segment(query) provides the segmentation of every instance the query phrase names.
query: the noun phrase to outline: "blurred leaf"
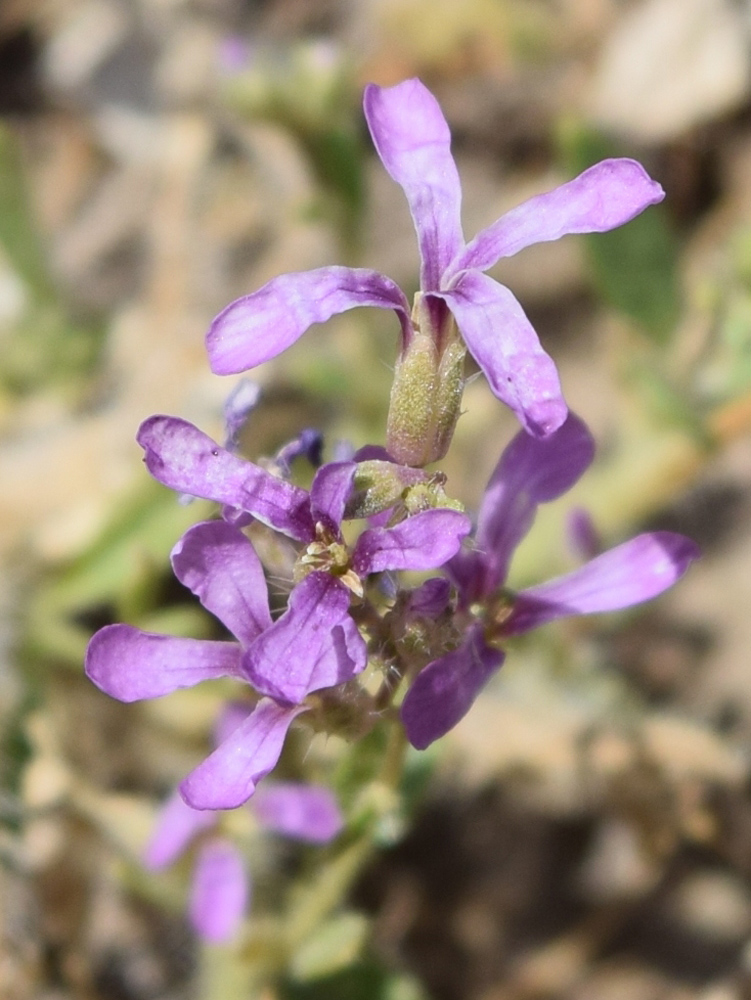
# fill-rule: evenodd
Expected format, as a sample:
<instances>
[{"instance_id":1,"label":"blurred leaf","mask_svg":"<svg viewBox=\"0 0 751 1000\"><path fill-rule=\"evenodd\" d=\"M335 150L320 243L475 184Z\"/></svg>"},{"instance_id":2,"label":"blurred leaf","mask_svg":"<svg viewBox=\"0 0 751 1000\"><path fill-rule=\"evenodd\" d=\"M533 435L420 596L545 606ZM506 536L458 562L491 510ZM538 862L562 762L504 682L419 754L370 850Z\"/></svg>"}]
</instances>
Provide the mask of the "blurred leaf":
<instances>
[{"instance_id":1,"label":"blurred leaf","mask_svg":"<svg viewBox=\"0 0 751 1000\"><path fill-rule=\"evenodd\" d=\"M352 964L359 955L364 944L368 930L368 921L361 913L345 912L336 915L326 922L298 949L291 962L291 976L298 981L306 981L331 975Z\"/></svg>"},{"instance_id":2,"label":"blurred leaf","mask_svg":"<svg viewBox=\"0 0 751 1000\"><path fill-rule=\"evenodd\" d=\"M597 234L585 238L593 285L608 305L624 314L639 325L655 344L666 346L679 319L681 308L678 278L678 242L672 229L664 206L652 206L626 225L607 233ZM561 143L563 159L569 173L577 174L602 159L622 154L604 136L577 125L568 125L563 131Z\"/></svg>"},{"instance_id":3,"label":"blurred leaf","mask_svg":"<svg viewBox=\"0 0 751 1000\"><path fill-rule=\"evenodd\" d=\"M228 105L243 114L281 124L293 134L305 151L323 192L331 197L330 209L345 241L353 244L356 240L364 206L364 151L360 136L360 118L359 103L350 84L347 68L337 49L315 42L302 42L281 58L278 52L257 53L247 71L234 75L225 85L223 95Z\"/></svg>"},{"instance_id":4,"label":"blurred leaf","mask_svg":"<svg viewBox=\"0 0 751 1000\"><path fill-rule=\"evenodd\" d=\"M96 324L76 324L67 317L62 308L50 301L32 303L19 323L15 324L3 337L0 349L0 382L13 393L26 393L50 384L64 385L80 374L90 372L97 358L104 334L103 328Z\"/></svg>"},{"instance_id":5,"label":"blurred leaf","mask_svg":"<svg viewBox=\"0 0 751 1000\"><path fill-rule=\"evenodd\" d=\"M30 294L31 301L20 321L3 333L0 352L0 383L12 392L25 393L46 384L62 384L79 374L90 371L98 355L104 332L102 324L73 321L59 301L58 292L52 280L28 192L22 159L15 136L7 126L0 123L0 240L11 266Z\"/></svg>"},{"instance_id":6,"label":"blurred leaf","mask_svg":"<svg viewBox=\"0 0 751 1000\"><path fill-rule=\"evenodd\" d=\"M426 994L416 980L404 974L395 974L385 969L373 960L367 960L351 966L334 975L311 982L289 982L281 986L280 993L281 1000L425 1000Z\"/></svg>"},{"instance_id":7,"label":"blurred leaf","mask_svg":"<svg viewBox=\"0 0 751 1000\"><path fill-rule=\"evenodd\" d=\"M23 165L17 141L10 128L0 121L0 239L17 273L30 287L38 299L54 299L54 292L42 250L42 245L34 220L25 179Z\"/></svg>"}]
</instances>

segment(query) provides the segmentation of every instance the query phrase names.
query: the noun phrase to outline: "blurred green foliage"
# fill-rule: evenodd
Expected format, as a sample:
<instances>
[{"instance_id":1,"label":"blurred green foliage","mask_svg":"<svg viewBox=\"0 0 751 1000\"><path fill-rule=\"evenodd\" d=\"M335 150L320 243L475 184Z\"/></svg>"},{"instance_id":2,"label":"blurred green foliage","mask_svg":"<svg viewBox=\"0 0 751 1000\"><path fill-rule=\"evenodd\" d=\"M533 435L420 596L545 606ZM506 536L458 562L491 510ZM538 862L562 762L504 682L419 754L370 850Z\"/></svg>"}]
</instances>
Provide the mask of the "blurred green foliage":
<instances>
[{"instance_id":1,"label":"blurred green foliage","mask_svg":"<svg viewBox=\"0 0 751 1000\"><path fill-rule=\"evenodd\" d=\"M22 285L26 300L19 317L4 330L0 329L0 383L9 393L24 394L50 384L70 388L76 377L88 373L95 363L103 340L104 328L100 321L75 319L62 303L59 290L53 282L29 196L20 144L9 125L0 122L0 242L12 269Z\"/></svg>"},{"instance_id":2,"label":"blurred green foliage","mask_svg":"<svg viewBox=\"0 0 751 1000\"><path fill-rule=\"evenodd\" d=\"M665 206L652 207L626 225L606 233L596 234L585 238L593 286L606 304L628 317L657 345L666 346L669 342L682 312L678 276L679 243ZM561 155L568 174L577 174L603 159L624 154L608 138L577 123L569 122L564 124L560 134Z\"/></svg>"}]
</instances>

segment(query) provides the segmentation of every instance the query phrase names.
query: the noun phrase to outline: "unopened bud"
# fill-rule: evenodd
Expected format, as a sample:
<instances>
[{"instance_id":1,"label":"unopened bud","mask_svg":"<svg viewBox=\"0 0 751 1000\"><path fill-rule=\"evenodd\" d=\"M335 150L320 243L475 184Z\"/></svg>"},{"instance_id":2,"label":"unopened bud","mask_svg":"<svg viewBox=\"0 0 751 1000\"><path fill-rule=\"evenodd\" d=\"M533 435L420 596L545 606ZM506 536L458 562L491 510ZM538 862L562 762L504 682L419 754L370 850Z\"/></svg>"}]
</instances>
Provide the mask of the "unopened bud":
<instances>
[{"instance_id":1,"label":"unopened bud","mask_svg":"<svg viewBox=\"0 0 751 1000\"><path fill-rule=\"evenodd\" d=\"M466 349L456 333L453 319L445 306L440 321L418 292L412 314L413 326L412 336L404 346L396 366L387 425L387 443L390 454L401 464L419 468L442 458L447 452L460 411L463 384L463 363ZM435 329L438 321L441 329Z\"/></svg>"},{"instance_id":2,"label":"unopened bud","mask_svg":"<svg viewBox=\"0 0 751 1000\"><path fill-rule=\"evenodd\" d=\"M353 486L353 493L347 503L344 516L348 519L371 517L394 506L403 496L406 489L419 483L428 481L428 475L421 470L381 460L369 460L358 464Z\"/></svg>"}]
</instances>

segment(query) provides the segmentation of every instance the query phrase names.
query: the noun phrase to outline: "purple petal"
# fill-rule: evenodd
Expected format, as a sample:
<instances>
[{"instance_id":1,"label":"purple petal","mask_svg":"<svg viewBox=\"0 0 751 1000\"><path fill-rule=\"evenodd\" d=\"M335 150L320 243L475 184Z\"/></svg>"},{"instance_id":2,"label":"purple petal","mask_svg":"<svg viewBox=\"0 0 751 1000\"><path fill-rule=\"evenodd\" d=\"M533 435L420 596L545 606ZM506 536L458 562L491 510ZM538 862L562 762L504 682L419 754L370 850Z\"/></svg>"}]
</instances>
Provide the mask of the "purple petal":
<instances>
[{"instance_id":1,"label":"purple petal","mask_svg":"<svg viewBox=\"0 0 751 1000\"><path fill-rule=\"evenodd\" d=\"M311 669L307 687L308 693L346 683L363 670L367 664L367 646L353 620L348 615L339 625L335 626L323 644Z\"/></svg>"},{"instance_id":2,"label":"purple petal","mask_svg":"<svg viewBox=\"0 0 751 1000\"><path fill-rule=\"evenodd\" d=\"M463 603L467 604L493 593L506 579L509 563L515 549L528 532L534 520L538 505L556 499L568 491L578 480L591 463L594 456L594 441L584 421L570 412L565 424L545 439L536 438L523 431L519 432L503 452L487 486L479 513L475 552L460 552L447 567L447 571L461 591Z\"/></svg>"},{"instance_id":3,"label":"purple petal","mask_svg":"<svg viewBox=\"0 0 751 1000\"><path fill-rule=\"evenodd\" d=\"M575 571L538 586L524 590L517 595L512 612L504 627L505 634L519 634L561 617L610 611L632 606L657 596L676 582L699 555L699 549L693 541L681 535L668 532L656 532L643 534L602 554Z\"/></svg>"},{"instance_id":4,"label":"purple petal","mask_svg":"<svg viewBox=\"0 0 751 1000\"><path fill-rule=\"evenodd\" d=\"M442 293L457 322L461 334L469 350L485 374L494 394L513 410L524 427L533 435L543 437L553 432L564 422L567 412L554 362L541 347L537 335L516 299L508 289L476 270L463 274L450 292Z\"/></svg>"},{"instance_id":5,"label":"purple petal","mask_svg":"<svg viewBox=\"0 0 751 1000\"><path fill-rule=\"evenodd\" d=\"M273 769L279 759L287 732L294 718L306 709L302 706L284 707L269 699L262 699L245 721L241 723L219 747L184 779L179 789L187 803L195 809L231 809L240 806L252 796L259 781Z\"/></svg>"},{"instance_id":6,"label":"purple petal","mask_svg":"<svg viewBox=\"0 0 751 1000\"><path fill-rule=\"evenodd\" d=\"M206 344L212 370L217 374L233 374L250 369L277 356L293 344L312 324L324 322L335 315L360 306L396 309L406 337L409 320L409 308L403 293L392 280L372 270L332 266L309 271L279 275L257 291L234 301L215 318L207 335Z\"/></svg>"},{"instance_id":7,"label":"purple petal","mask_svg":"<svg viewBox=\"0 0 751 1000\"><path fill-rule=\"evenodd\" d=\"M318 843L325 843L336 837L343 827L343 818L334 794L328 788L300 783L289 782L263 786L254 800L254 812L263 825L275 832L291 838Z\"/></svg>"},{"instance_id":8,"label":"purple petal","mask_svg":"<svg viewBox=\"0 0 751 1000\"><path fill-rule=\"evenodd\" d=\"M172 566L178 580L198 597L204 607L217 617L245 647L272 623L269 610L267 586L262 566L250 542L238 529L223 521L212 521L198 524L187 531L174 547L171 554Z\"/></svg>"},{"instance_id":9,"label":"purple petal","mask_svg":"<svg viewBox=\"0 0 751 1000\"><path fill-rule=\"evenodd\" d=\"M214 745L217 746L224 742L251 714L255 706L247 702L228 702L224 706L218 717L214 727Z\"/></svg>"},{"instance_id":10,"label":"purple petal","mask_svg":"<svg viewBox=\"0 0 751 1000\"><path fill-rule=\"evenodd\" d=\"M434 509L415 514L391 528L378 527L365 530L357 541L351 562L356 573L361 576L386 570L428 570L440 567L458 551L462 540L470 531L471 523L465 515L458 511L446 509Z\"/></svg>"},{"instance_id":11,"label":"purple petal","mask_svg":"<svg viewBox=\"0 0 751 1000\"><path fill-rule=\"evenodd\" d=\"M459 648L428 664L418 675L404 699L401 709L401 717L410 743L416 748L422 750L449 731L463 718L490 677L502 664L505 654L490 647L484 641L481 625L474 625Z\"/></svg>"},{"instance_id":12,"label":"purple petal","mask_svg":"<svg viewBox=\"0 0 751 1000\"><path fill-rule=\"evenodd\" d=\"M649 206L661 202L665 195L660 185L650 178L638 162L630 159L608 159L594 165L572 180L549 192L533 197L510 211L489 227L476 235L450 265L449 275L467 269L487 270L501 258L513 255L529 245L558 239L565 235L608 231L628 222Z\"/></svg>"},{"instance_id":13,"label":"purple petal","mask_svg":"<svg viewBox=\"0 0 751 1000\"><path fill-rule=\"evenodd\" d=\"M330 530L338 535L344 514L345 506L351 494L357 467L356 462L336 462L323 465L315 474L310 492L311 514L315 522L323 521Z\"/></svg>"},{"instance_id":14,"label":"purple petal","mask_svg":"<svg viewBox=\"0 0 751 1000\"><path fill-rule=\"evenodd\" d=\"M297 540L308 541L312 538L313 530L309 512L309 499L306 492L272 475L263 469L218 446L213 440L187 421L167 416L153 416L142 423L136 439L145 451L145 464L154 478L176 491L202 497L245 510L264 523Z\"/></svg>"},{"instance_id":15,"label":"purple petal","mask_svg":"<svg viewBox=\"0 0 751 1000\"><path fill-rule=\"evenodd\" d=\"M408 615L413 616L436 618L445 611L448 606L451 588L448 580L440 576L427 580L410 594L407 606Z\"/></svg>"},{"instance_id":16,"label":"purple petal","mask_svg":"<svg viewBox=\"0 0 751 1000\"><path fill-rule=\"evenodd\" d=\"M318 468L322 462L322 452L324 440L322 432L313 428L304 428L297 437L285 444L277 453L274 459L274 465L281 470L282 474L287 478L291 473L291 464L299 457L304 457L313 467Z\"/></svg>"},{"instance_id":17,"label":"purple petal","mask_svg":"<svg viewBox=\"0 0 751 1000\"><path fill-rule=\"evenodd\" d=\"M390 88L367 85L364 96L364 111L375 147L387 171L405 192L417 233L421 259L421 288L425 291L438 289L442 273L463 245L460 215L461 189L456 166L450 151L450 131L436 99L418 79L410 79Z\"/></svg>"},{"instance_id":18,"label":"purple petal","mask_svg":"<svg viewBox=\"0 0 751 1000\"><path fill-rule=\"evenodd\" d=\"M242 856L234 844L225 839L213 838L202 846L197 856L194 870L188 907L190 921L197 934L211 943L222 943L232 938L239 928L248 905L249 895L249 884Z\"/></svg>"},{"instance_id":19,"label":"purple petal","mask_svg":"<svg viewBox=\"0 0 751 1000\"><path fill-rule=\"evenodd\" d=\"M145 851L144 862L147 867L153 870L158 870L172 863L183 852L195 835L214 826L217 821L217 813L210 811L201 811L193 809L184 802L179 792L175 791L168 800L160 812L155 829Z\"/></svg>"},{"instance_id":20,"label":"purple petal","mask_svg":"<svg viewBox=\"0 0 751 1000\"><path fill-rule=\"evenodd\" d=\"M274 624L253 642L243 657L243 667L249 680L259 692L292 704L300 703L307 695L322 654L330 642L332 630L347 617L349 605L349 592L344 585L326 572L313 572L302 580L290 594L287 610Z\"/></svg>"},{"instance_id":21,"label":"purple petal","mask_svg":"<svg viewBox=\"0 0 751 1000\"><path fill-rule=\"evenodd\" d=\"M205 680L229 676L245 679L241 666L241 648L235 643L172 637L143 631L125 624L116 624L102 628L90 639L85 660L85 673L102 691L123 702L129 702L158 697L182 688L191 687Z\"/></svg>"},{"instance_id":22,"label":"purple petal","mask_svg":"<svg viewBox=\"0 0 751 1000\"><path fill-rule=\"evenodd\" d=\"M570 550L580 560L592 559L602 552L602 543L593 519L589 511L583 507L576 507L569 512L566 521L566 535Z\"/></svg>"},{"instance_id":23,"label":"purple petal","mask_svg":"<svg viewBox=\"0 0 751 1000\"><path fill-rule=\"evenodd\" d=\"M393 463L394 459L383 446L369 444L362 447L353 453L353 461L360 462L374 460L379 460Z\"/></svg>"}]
</instances>

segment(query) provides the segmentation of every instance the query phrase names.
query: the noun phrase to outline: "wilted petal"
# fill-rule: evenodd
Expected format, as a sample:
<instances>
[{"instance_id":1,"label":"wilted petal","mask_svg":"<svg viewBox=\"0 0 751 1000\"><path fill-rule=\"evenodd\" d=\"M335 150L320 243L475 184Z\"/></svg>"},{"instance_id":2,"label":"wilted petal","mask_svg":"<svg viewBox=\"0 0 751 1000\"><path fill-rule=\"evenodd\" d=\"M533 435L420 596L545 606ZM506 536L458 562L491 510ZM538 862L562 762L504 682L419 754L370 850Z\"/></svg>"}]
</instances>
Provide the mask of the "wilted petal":
<instances>
[{"instance_id":1,"label":"wilted petal","mask_svg":"<svg viewBox=\"0 0 751 1000\"><path fill-rule=\"evenodd\" d=\"M418 675L404 699L401 709L401 716L408 739L415 748L422 750L449 731L463 718L490 677L503 663L504 653L488 646L484 640L481 627L477 625L470 630L459 648L428 664Z\"/></svg>"},{"instance_id":2,"label":"wilted petal","mask_svg":"<svg viewBox=\"0 0 751 1000\"><path fill-rule=\"evenodd\" d=\"M433 509L413 515L391 528L379 527L368 529L359 537L353 553L352 564L356 573L361 576L386 570L427 570L440 567L458 551L462 540L469 533L471 526L469 519L459 511L447 509Z\"/></svg>"},{"instance_id":3,"label":"wilted petal","mask_svg":"<svg viewBox=\"0 0 751 1000\"><path fill-rule=\"evenodd\" d=\"M505 581L513 552L532 526L539 504L556 499L571 489L591 463L594 455L594 441L584 421L570 412L565 422L557 431L542 440L523 431L519 432L505 449L489 481L481 505L475 542L476 551L459 553L447 567L447 571L459 588L465 604L489 595Z\"/></svg>"},{"instance_id":4,"label":"wilted petal","mask_svg":"<svg viewBox=\"0 0 751 1000\"><path fill-rule=\"evenodd\" d=\"M262 566L250 542L240 530L223 521L212 521L198 524L187 531L174 547L171 554L172 564L176 577L198 597L204 607L217 617L245 647L272 622L269 610L267 586Z\"/></svg>"},{"instance_id":5,"label":"wilted petal","mask_svg":"<svg viewBox=\"0 0 751 1000\"><path fill-rule=\"evenodd\" d=\"M229 809L239 807L252 796L259 781L271 771L278 761L288 729L296 716L305 710L303 706L283 707L269 699L262 699L248 718L233 730L230 736L181 783L180 791L187 803L196 809Z\"/></svg>"},{"instance_id":6,"label":"wilted petal","mask_svg":"<svg viewBox=\"0 0 751 1000\"><path fill-rule=\"evenodd\" d=\"M185 849L194 836L214 826L217 821L217 813L206 810L195 810L185 803L178 791L175 791L160 812L155 829L145 851L144 862L151 869L158 870L172 863Z\"/></svg>"},{"instance_id":7,"label":"wilted petal","mask_svg":"<svg viewBox=\"0 0 751 1000\"><path fill-rule=\"evenodd\" d=\"M172 637L143 631L127 624L115 624L99 630L89 642L85 660L85 673L102 691L123 702L129 702L158 697L182 688L191 687L203 681L226 676L245 678L241 668L241 649L236 643Z\"/></svg>"},{"instance_id":8,"label":"wilted petal","mask_svg":"<svg viewBox=\"0 0 751 1000\"><path fill-rule=\"evenodd\" d=\"M308 693L347 682L363 670L367 664L367 647L354 622L350 617L346 616L340 624L334 627L329 636L325 640L312 667L307 685Z\"/></svg>"},{"instance_id":9,"label":"wilted petal","mask_svg":"<svg viewBox=\"0 0 751 1000\"><path fill-rule=\"evenodd\" d=\"M652 180L637 161L623 158L604 160L586 170L577 177L549 192L533 197L505 214L495 223L475 236L450 265L449 274L453 275L464 269L486 270L503 257L511 256L529 245L558 239L565 235L608 231L628 222L650 205L660 202L664 197L664 192L658 183Z\"/></svg>"},{"instance_id":10,"label":"wilted petal","mask_svg":"<svg viewBox=\"0 0 751 1000\"><path fill-rule=\"evenodd\" d=\"M573 572L519 593L516 598L512 612L504 627L506 634L519 634L556 619L568 616L610 611L628 607L655 597L674 584L685 572L690 564L700 554L696 544L684 536L669 532L654 532L643 534L604 553Z\"/></svg>"},{"instance_id":11,"label":"wilted petal","mask_svg":"<svg viewBox=\"0 0 751 1000\"><path fill-rule=\"evenodd\" d=\"M313 530L309 512L309 498L306 492L222 448L192 424L177 418L157 415L146 420L139 429L137 441L145 450L144 461L151 475L165 485L179 492L201 497L247 511L264 523L298 540L310 540Z\"/></svg>"},{"instance_id":12,"label":"wilted petal","mask_svg":"<svg viewBox=\"0 0 751 1000\"><path fill-rule=\"evenodd\" d=\"M238 449L240 435L251 413L257 406L260 400L261 392L261 386L247 378L242 378L236 385L227 398L223 407L226 439L225 447L232 452Z\"/></svg>"},{"instance_id":13,"label":"wilted petal","mask_svg":"<svg viewBox=\"0 0 751 1000\"><path fill-rule=\"evenodd\" d=\"M225 308L214 320L207 335L206 344L212 370L217 374L233 374L250 369L277 356L293 344L312 324L324 322L335 315L360 306L396 309L403 327L408 323L409 309L403 293L392 280L372 270L332 266L309 271L279 275L255 292L238 299Z\"/></svg>"},{"instance_id":14,"label":"wilted petal","mask_svg":"<svg viewBox=\"0 0 751 1000\"><path fill-rule=\"evenodd\" d=\"M513 410L524 427L533 435L543 437L555 431L565 420L567 411L554 362L541 346L537 335L517 300L508 289L478 271L471 271L463 274L454 288L443 295L455 318L461 334L469 350L485 374L494 394Z\"/></svg>"},{"instance_id":15,"label":"wilted petal","mask_svg":"<svg viewBox=\"0 0 751 1000\"><path fill-rule=\"evenodd\" d=\"M191 924L200 936L211 943L222 943L232 938L238 929L248 906L249 894L249 884L242 856L234 844L224 838L213 838L202 846L197 855L192 881L188 909Z\"/></svg>"},{"instance_id":16,"label":"wilted petal","mask_svg":"<svg viewBox=\"0 0 751 1000\"><path fill-rule=\"evenodd\" d=\"M345 506L352 492L354 479L358 465L354 462L331 462L318 469L312 482L310 494L311 513L314 522L323 521L331 531L338 533L344 514Z\"/></svg>"},{"instance_id":17,"label":"wilted petal","mask_svg":"<svg viewBox=\"0 0 751 1000\"><path fill-rule=\"evenodd\" d=\"M275 623L253 642L243 657L243 667L251 683L259 692L289 703L299 703L306 697L324 647L328 647L332 630L346 618L349 606L349 592L345 586L326 572L313 572L299 583L290 594L287 610Z\"/></svg>"},{"instance_id":18,"label":"wilted petal","mask_svg":"<svg viewBox=\"0 0 751 1000\"><path fill-rule=\"evenodd\" d=\"M291 838L318 843L324 843L334 838L343 829L343 818L334 794L328 788L301 783L288 782L267 785L260 789L253 803L254 812L263 825L275 832Z\"/></svg>"},{"instance_id":19,"label":"wilted petal","mask_svg":"<svg viewBox=\"0 0 751 1000\"><path fill-rule=\"evenodd\" d=\"M402 186L407 198L417 232L421 258L421 289L426 290L437 289L442 274L463 244L460 216L461 188L456 166L450 151L450 131L436 99L418 79L410 79L390 88L367 85L364 96L364 111L375 147L386 169L394 180Z\"/></svg>"}]
</instances>

